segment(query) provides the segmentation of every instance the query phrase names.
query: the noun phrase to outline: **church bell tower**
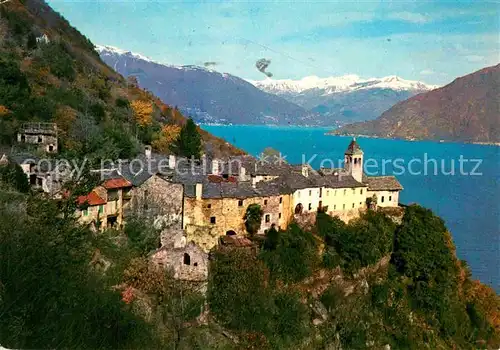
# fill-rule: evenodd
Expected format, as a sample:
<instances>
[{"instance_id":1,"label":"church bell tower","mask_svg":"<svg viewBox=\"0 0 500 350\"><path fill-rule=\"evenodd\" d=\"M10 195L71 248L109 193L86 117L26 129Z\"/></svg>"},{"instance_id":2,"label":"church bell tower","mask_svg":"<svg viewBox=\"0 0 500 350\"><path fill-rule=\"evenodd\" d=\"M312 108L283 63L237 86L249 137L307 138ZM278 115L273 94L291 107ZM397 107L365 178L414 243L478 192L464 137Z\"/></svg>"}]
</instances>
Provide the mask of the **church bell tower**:
<instances>
[{"instance_id":1,"label":"church bell tower","mask_svg":"<svg viewBox=\"0 0 500 350\"><path fill-rule=\"evenodd\" d=\"M346 151L344 161L345 159L344 167L345 171L352 175L355 180L362 183L363 171L363 152L358 143L357 143L355 138L353 138Z\"/></svg>"}]
</instances>

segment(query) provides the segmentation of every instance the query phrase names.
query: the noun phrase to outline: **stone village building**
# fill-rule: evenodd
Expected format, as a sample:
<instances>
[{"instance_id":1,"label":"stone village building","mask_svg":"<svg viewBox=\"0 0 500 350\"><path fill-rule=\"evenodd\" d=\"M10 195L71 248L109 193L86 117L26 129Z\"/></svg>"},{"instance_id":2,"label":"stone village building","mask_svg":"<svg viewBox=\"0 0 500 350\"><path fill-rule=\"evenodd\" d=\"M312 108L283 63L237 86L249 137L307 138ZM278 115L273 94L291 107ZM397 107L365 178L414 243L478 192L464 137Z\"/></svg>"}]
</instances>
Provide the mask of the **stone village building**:
<instances>
[{"instance_id":1,"label":"stone village building","mask_svg":"<svg viewBox=\"0 0 500 350\"><path fill-rule=\"evenodd\" d=\"M402 187L394 176L384 176L370 177L363 173L363 152L354 138L344 153L344 168L314 170L308 164L296 166L277 162L263 163L251 156L239 156L224 160L214 159L198 164L189 163L186 159L152 154L150 148L137 161L124 162L115 169L101 170L105 174L103 183L86 196L77 199L80 206L76 214L82 223L92 223L98 229L126 224L127 218L135 217L148 222L161 232L161 246L151 259L160 265L173 269L174 275L181 279L196 281L206 278L208 269L208 252L219 244L221 236L242 236L246 233L244 217L249 204L259 204L263 211L262 223L258 234L263 234L272 226L285 230L293 220L300 222L314 222L316 214L319 210L347 221L358 217L368 207L397 207ZM141 162L150 164L148 169L142 169Z\"/></svg>"},{"instance_id":2,"label":"stone village building","mask_svg":"<svg viewBox=\"0 0 500 350\"><path fill-rule=\"evenodd\" d=\"M17 135L17 139L18 143L23 144L27 144L36 146L40 150L49 153L58 153L58 131L56 123L45 123L31 122L29 123L24 123L19 131Z\"/></svg>"}]
</instances>

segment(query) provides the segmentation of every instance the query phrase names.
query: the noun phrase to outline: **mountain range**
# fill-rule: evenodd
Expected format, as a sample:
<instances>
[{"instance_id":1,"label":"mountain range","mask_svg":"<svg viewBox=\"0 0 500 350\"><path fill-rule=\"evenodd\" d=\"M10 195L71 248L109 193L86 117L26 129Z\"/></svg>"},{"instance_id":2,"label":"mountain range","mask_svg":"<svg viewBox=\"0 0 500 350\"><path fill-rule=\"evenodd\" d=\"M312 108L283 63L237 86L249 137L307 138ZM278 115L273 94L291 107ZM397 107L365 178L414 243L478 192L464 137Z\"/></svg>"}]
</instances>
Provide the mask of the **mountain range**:
<instances>
[{"instance_id":1,"label":"mountain range","mask_svg":"<svg viewBox=\"0 0 500 350\"><path fill-rule=\"evenodd\" d=\"M488 67L456 79L446 86L423 94L418 95L397 104L385 112L376 120L352 124L335 131L336 134L357 134L388 138L421 139L448 140L469 142L500 143L500 65Z\"/></svg>"},{"instance_id":2,"label":"mountain range","mask_svg":"<svg viewBox=\"0 0 500 350\"><path fill-rule=\"evenodd\" d=\"M303 108L280 97L260 90L245 80L229 74L219 72L196 66L176 66L157 63L141 55L108 46L97 46L96 48L104 62L124 76L135 76L140 86L150 91L170 105L174 105L200 123L247 124L275 124L282 125L307 123L308 112Z\"/></svg>"},{"instance_id":3,"label":"mountain range","mask_svg":"<svg viewBox=\"0 0 500 350\"><path fill-rule=\"evenodd\" d=\"M356 75L329 78L307 77L298 81L268 79L261 81L247 81L233 75L195 66L177 66L159 63L139 54L109 46L97 46L96 49L107 64L123 75L136 77L140 86L159 96L164 102L178 106L180 110L192 116L197 122L206 123L239 124L315 125L330 126L375 118L396 103L419 93L431 90L436 87L415 81L405 80L396 76L381 78L363 79Z\"/></svg>"},{"instance_id":4,"label":"mountain range","mask_svg":"<svg viewBox=\"0 0 500 350\"><path fill-rule=\"evenodd\" d=\"M416 81L406 80L396 76L391 76L380 78L363 79L357 75L346 75L338 77L320 78L316 76L311 76L298 80L279 80L267 79L260 81L251 81L254 85L267 92L273 93L301 106L310 111L317 114L317 118L320 124L326 124L330 121L334 120L341 123L349 123L374 119L398 102L404 100L417 94L437 88L437 86L431 85Z\"/></svg>"}]
</instances>

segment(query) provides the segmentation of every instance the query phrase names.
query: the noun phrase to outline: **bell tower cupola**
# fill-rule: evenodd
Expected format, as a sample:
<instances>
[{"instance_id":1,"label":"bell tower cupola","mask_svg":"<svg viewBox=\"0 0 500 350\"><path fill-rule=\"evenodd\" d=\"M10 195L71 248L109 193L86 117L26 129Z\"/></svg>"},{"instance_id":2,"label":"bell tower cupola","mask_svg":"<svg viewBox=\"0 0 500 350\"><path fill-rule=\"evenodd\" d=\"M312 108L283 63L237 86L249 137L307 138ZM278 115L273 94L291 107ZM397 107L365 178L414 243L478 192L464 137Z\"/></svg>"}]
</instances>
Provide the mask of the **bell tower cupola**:
<instances>
[{"instance_id":1,"label":"bell tower cupola","mask_svg":"<svg viewBox=\"0 0 500 350\"><path fill-rule=\"evenodd\" d=\"M346 151L344 161L345 161L344 166L345 171L353 176L354 179L359 182L362 182L363 172L363 152L356 140L356 138L353 138Z\"/></svg>"}]
</instances>

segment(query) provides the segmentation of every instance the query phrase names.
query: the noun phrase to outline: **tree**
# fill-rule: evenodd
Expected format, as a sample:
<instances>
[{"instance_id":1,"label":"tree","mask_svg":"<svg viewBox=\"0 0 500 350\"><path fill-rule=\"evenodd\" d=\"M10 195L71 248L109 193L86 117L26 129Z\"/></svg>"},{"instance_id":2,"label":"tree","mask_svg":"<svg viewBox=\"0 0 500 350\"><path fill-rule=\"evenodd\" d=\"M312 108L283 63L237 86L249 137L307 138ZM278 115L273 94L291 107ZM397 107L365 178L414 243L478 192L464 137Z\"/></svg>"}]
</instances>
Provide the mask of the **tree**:
<instances>
[{"instance_id":1,"label":"tree","mask_svg":"<svg viewBox=\"0 0 500 350\"><path fill-rule=\"evenodd\" d=\"M279 241L279 234L278 229L277 231L274 225L267 231L266 235L266 239L264 243L264 249L267 250L271 251L276 249L278 245Z\"/></svg>"},{"instance_id":2,"label":"tree","mask_svg":"<svg viewBox=\"0 0 500 350\"><path fill-rule=\"evenodd\" d=\"M197 129L196 125L190 117L180 131L179 136L175 142L172 148L173 151L182 156L189 158L199 159L201 156L201 136Z\"/></svg>"},{"instance_id":3,"label":"tree","mask_svg":"<svg viewBox=\"0 0 500 350\"><path fill-rule=\"evenodd\" d=\"M154 149L160 152L166 153L172 146L179 136L181 129L178 125L171 124L167 124L163 126L161 131L157 137L152 143Z\"/></svg>"},{"instance_id":4,"label":"tree","mask_svg":"<svg viewBox=\"0 0 500 350\"><path fill-rule=\"evenodd\" d=\"M259 230L261 226L261 223L263 214L263 210L261 208L259 204L252 204L248 206L244 217L246 230L251 235L252 235L256 234Z\"/></svg>"},{"instance_id":5,"label":"tree","mask_svg":"<svg viewBox=\"0 0 500 350\"><path fill-rule=\"evenodd\" d=\"M140 100L135 100L130 103L132 108L135 120L141 126L145 126L150 125L152 121L153 107L152 103L150 101Z\"/></svg>"},{"instance_id":6,"label":"tree","mask_svg":"<svg viewBox=\"0 0 500 350\"><path fill-rule=\"evenodd\" d=\"M32 32L30 32L27 37L27 49L29 50L33 50L37 48L37 42L35 34Z\"/></svg>"},{"instance_id":7,"label":"tree","mask_svg":"<svg viewBox=\"0 0 500 350\"><path fill-rule=\"evenodd\" d=\"M28 193L30 188L27 177L24 173L22 169L18 164L10 162L4 165L0 165L0 181L10 185L21 193Z\"/></svg>"}]
</instances>

